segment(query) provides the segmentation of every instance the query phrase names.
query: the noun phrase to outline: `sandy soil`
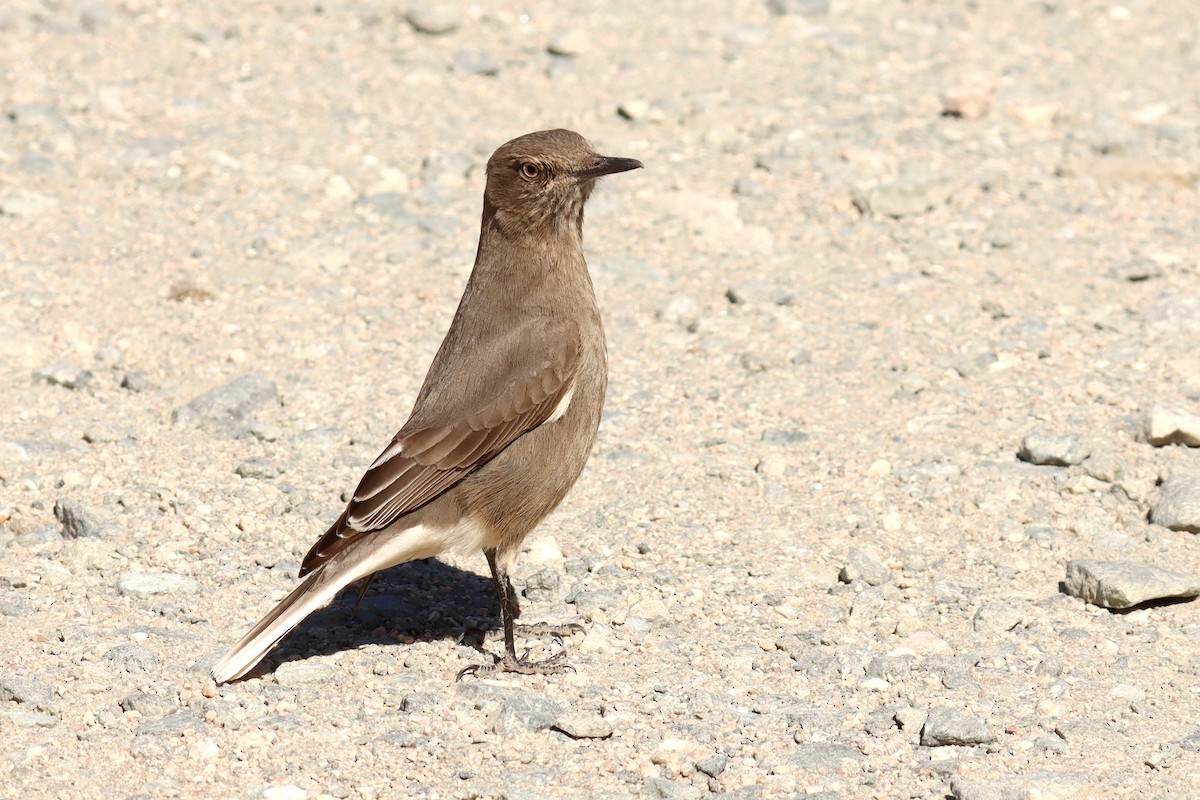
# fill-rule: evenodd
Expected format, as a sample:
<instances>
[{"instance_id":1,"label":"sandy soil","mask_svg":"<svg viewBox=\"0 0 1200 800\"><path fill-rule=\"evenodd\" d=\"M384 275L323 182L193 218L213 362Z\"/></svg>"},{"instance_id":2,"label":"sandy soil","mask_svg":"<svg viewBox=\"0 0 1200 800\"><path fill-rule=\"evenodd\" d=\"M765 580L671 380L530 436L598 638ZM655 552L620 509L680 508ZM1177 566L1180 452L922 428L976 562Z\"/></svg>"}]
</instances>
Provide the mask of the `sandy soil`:
<instances>
[{"instance_id":1,"label":"sandy soil","mask_svg":"<svg viewBox=\"0 0 1200 800\"><path fill-rule=\"evenodd\" d=\"M340 0L303 3L8 0L0 10L0 409L0 796L30 798L777 798L1180 798L1200 796L1200 603L1175 601L1115 613L1068 595L1062 585L1070 559L1140 562L1200 576L1195 535L1148 522L1164 477L1200 473L1200 450L1148 444L1143 421L1158 404L1200 415L1200 93L1200 13L1190 0L971 2L810 0L432 5ZM311 618L248 680L217 688L206 675L215 658L293 584L299 559L407 412L472 265L486 155L513 135L559 125L581 131L604 153L641 158L647 169L610 180L590 203L585 237L610 340L611 386L597 450L574 492L531 542L517 576L528 618L582 623L588 632L567 642L574 674L454 683L455 672L497 650L495 607L483 557L407 565L378 580L353 619L348 596ZM1038 466L1016 458L1023 439L1034 432L1076 437L1092 454L1073 467ZM189 402L249 374L231 389L240 417L212 423Z\"/></svg>"}]
</instances>

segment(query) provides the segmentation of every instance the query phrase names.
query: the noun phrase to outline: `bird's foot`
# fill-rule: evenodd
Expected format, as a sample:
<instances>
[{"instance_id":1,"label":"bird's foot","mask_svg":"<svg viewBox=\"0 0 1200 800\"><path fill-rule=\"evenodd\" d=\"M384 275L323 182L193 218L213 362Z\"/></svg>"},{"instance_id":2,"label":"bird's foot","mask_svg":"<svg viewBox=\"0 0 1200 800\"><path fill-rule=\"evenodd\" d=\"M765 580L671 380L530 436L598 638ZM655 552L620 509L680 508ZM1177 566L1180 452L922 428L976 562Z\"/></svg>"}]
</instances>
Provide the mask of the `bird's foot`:
<instances>
[{"instance_id":1,"label":"bird's foot","mask_svg":"<svg viewBox=\"0 0 1200 800\"><path fill-rule=\"evenodd\" d=\"M528 659L528 651L522 657L507 654L501 658L497 658L491 665L471 665L461 670L456 677L456 682L462 680L465 676L482 677L503 673L512 673L530 675L549 675L575 671L574 667L565 662L565 652L560 652L542 661L532 661Z\"/></svg>"}]
</instances>

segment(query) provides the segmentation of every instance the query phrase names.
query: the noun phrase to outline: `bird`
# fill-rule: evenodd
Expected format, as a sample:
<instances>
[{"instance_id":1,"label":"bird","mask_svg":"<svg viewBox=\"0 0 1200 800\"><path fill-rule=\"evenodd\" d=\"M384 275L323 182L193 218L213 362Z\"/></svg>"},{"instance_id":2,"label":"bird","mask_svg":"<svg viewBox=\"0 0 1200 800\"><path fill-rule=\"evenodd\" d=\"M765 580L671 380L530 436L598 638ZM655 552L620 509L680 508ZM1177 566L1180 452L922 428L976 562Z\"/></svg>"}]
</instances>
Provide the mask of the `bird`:
<instances>
[{"instance_id":1,"label":"bird","mask_svg":"<svg viewBox=\"0 0 1200 800\"><path fill-rule=\"evenodd\" d=\"M515 619L521 611L511 578L524 538L562 502L582 472L596 439L607 386L608 345L583 249L583 209L599 178L644 167L638 159L600 155L580 133L557 128L526 134L502 144L487 161L480 234L474 265L448 331L432 361L407 421L367 468L342 513L308 551L299 570L300 583L214 664L210 674L218 684L245 677L290 630L352 583L359 585L358 601L377 572L402 563L449 553L484 552L498 600L504 651L489 664L467 666L456 678L497 673L554 674L570 669L563 651L541 662L515 652ZM579 629L542 627L533 634Z\"/></svg>"}]
</instances>

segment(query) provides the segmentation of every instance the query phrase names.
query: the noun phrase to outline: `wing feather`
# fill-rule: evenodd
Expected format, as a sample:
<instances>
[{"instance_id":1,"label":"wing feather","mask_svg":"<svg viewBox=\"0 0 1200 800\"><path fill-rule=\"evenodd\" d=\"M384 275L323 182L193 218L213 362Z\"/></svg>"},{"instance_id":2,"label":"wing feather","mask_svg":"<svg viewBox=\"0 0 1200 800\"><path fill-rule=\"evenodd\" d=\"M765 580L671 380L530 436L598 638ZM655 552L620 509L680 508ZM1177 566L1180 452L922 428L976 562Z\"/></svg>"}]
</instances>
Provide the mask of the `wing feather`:
<instances>
[{"instance_id":1,"label":"wing feather","mask_svg":"<svg viewBox=\"0 0 1200 800\"><path fill-rule=\"evenodd\" d=\"M563 346L551 358L535 363L534 367L514 370L517 376L491 397L480 396L451 418L414 427L413 419L428 420L428 409L414 409L413 416L364 473L343 515L311 548L302 563L301 576L311 572L325 560L358 539L391 525L395 520L435 499L495 456L521 436L546 422L572 387L580 353L578 337L564 336Z\"/></svg>"}]
</instances>

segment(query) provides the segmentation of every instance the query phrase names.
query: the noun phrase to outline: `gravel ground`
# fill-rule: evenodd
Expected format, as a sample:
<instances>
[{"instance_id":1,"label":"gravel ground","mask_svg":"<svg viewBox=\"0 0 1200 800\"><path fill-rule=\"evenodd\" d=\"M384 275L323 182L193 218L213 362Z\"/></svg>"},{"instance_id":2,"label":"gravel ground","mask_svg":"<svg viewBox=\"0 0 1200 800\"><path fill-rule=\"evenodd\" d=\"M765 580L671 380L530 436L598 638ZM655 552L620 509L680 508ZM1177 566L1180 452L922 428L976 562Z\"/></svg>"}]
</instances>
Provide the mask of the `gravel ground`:
<instances>
[{"instance_id":1,"label":"gravel ground","mask_svg":"<svg viewBox=\"0 0 1200 800\"><path fill-rule=\"evenodd\" d=\"M1192 0L985 2L769 0L444 5L342 0L301 3L8 0L0 10L0 265L0 565L0 795L8 797L236 798L947 798L1200 797L1200 604L1186 600L1200 591L1200 265L1200 15ZM496 608L482 557L405 565L380 578L353 619L349 595L309 619L245 682L215 687L208 666L293 583L298 561L408 410L471 267L486 155L511 136L557 125L579 130L603 152L642 159L648 168L607 183L590 203L586 241L610 340L612 385L595 455L574 492L532 539L517 576L527 618L586 626L567 646L575 674L454 683L455 672L495 651Z\"/></svg>"}]
</instances>

